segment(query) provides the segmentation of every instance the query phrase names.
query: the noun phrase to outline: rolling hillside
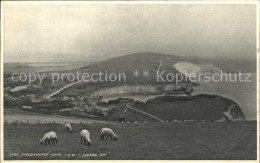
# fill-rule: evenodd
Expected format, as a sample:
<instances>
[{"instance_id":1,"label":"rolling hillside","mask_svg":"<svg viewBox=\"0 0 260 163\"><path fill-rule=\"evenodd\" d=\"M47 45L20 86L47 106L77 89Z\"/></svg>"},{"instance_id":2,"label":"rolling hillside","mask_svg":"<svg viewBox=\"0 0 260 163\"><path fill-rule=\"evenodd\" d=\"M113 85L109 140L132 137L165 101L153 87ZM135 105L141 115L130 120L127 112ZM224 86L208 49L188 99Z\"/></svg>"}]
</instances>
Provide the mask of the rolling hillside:
<instances>
[{"instance_id":1,"label":"rolling hillside","mask_svg":"<svg viewBox=\"0 0 260 163\"><path fill-rule=\"evenodd\" d=\"M167 73L175 74L180 72L180 76L185 73L181 70L198 73L196 72L204 72L202 73L208 72L212 73L213 72L218 72L220 69L213 65L208 63L202 64L196 64L192 63L191 59L188 58L171 55L161 53L145 52L140 53L135 53L119 57L114 58L88 66L82 68L77 70L81 73L90 73L97 72L102 71L100 72L115 73L125 73L127 77L127 82L132 84L137 83L141 84L149 83L171 83L176 80L170 81L164 81L160 79L159 82L157 80L157 70L161 74L162 78L166 80ZM137 78L133 76L133 71L136 70L140 71L140 77ZM146 77L142 77L142 71L146 70L150 71L149 72L149 76Z\"/></svg>"},{"instance_id":2,"label":"rolling hillside","mask_svg":"<svg viewBox=\"0 0 260 163\"><path fill-rule=\"evenodd\" d=\"M202 95L198 95L189 97L183 96L175 97L177 96L163 96L148 100L146 103L140 102L136 102L133 107L154 115L163 120L173 121L174 120L195 120L199 121L203 120L208 121L215 121L219 120L228 121L245 120L246 118L243 112L239 106L235 102L230 99L225 98L220 96L212 95L206 95L200 94ZM229 106L233 105L234 103L236 106L235 108L229 109Z\"/></svg>"},{"instance_id":3,"label":"rolling hillside","mask_svg":"<svg viewBox=\"0 0 260 163\"><path fill-rule=\"evenodd\" d=\"M144 52L142 53L135 53L107 60L107 61L100 62L94 65L86 67L84 67L78 70L81 73L87 72L90 73L102 71L103 72L107 71L109 73L125 73L127 77L127 82L133 83L138 82L136 83L155 82L156 80L156 73L161 63L162 62L163 62L160 68L169 72L175 73L178 72L172 65L182 60L184 60L184 58L160 53ZM149 76L145 78L139 78L133 77L133 71L135 71L136 70L140 71L141 75L142 75L142 71L148 70L149 72Z\"/></svg>"}]
</instances>

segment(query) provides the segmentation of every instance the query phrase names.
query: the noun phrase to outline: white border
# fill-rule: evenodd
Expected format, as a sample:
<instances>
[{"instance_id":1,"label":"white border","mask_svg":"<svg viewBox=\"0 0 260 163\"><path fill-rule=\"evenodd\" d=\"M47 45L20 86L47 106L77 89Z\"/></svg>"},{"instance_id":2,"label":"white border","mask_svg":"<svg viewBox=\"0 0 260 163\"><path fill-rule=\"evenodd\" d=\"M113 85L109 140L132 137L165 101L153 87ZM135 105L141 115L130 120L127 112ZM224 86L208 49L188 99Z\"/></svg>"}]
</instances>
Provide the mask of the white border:
<instances>
[{"instance_id":1,"label":"white border","mask_svg":"<svg viewBox=\"0 0 260 163\"><path fill-rule=\"evenodd\" d=\"M1 139L0 146L1 144L0 152L1 150L0 158L0 162L4 161L3 160L3 155L4 155L2 151L3 151L4 141L3 143L4 133L4 129L3 125L4 127L3 120L4 122L3 111L4 110L3 103L3 92L4 94L3 89L3 22L2 24L3 20L3 8L1 3L1 34L0 32L1 38L1 60L0 58L1 63L0 72L1 72L0 81L1 79L0 84L0 96L1 100L0 98L1 111L0 120L1 128L0 132L1 130L0 141Z\"/></svg>"},{"instance_id":2,"label":"white border","mask_svg":"<svg viewBox=\"0 0 260 163\"><path fill-rule=\"evenodd\" d=\"M216 1L211 0L199 1L193 0L195 1L185 1L187 0L181 1L126 1L122 0L116 1L101 1L103 0L97 1L21 1L17 0L19 1L5 1L1 3L4 4L256 4L260 3L256 0L240 0L234 1L236 0L230 1L226 1L222 0Z\"/></svg>"},{"instance_id":3,"label":"white border","mask_svg":"<svg viewBox=\"0 0 260 163\"><path fill-rule=\"evenodd\" d=\"M250 162L250 163L259 162L259 118L260 114L259 109L259 85L258 83L260 78L259 77L260 73L259 72L260 65L259 64L259 25L259 0L254 0L222 1L223 0L215 1L206 0L204 1L7 1L1 2L1 68L0 66L1 74L1 85L0 89L1 101L0 100L1 108L1 117L0 115L1 125L1 148L0 162L8 162L12 163L17 162L21 163L28 162L36 162L36 160L24 161L21 160L17 161L16 160L12 161L4 161L3 159L4 153L3 155L4 144L3 140L4 132L4 127L3 122L4 124L3 113L3 53L4 49L3 42L3 6L6 4L203 4L256 4L256 44L257 53L256 51L257 59L257 160L248 161L234 160L236 161L220 160L194 160L190 161L184 160L149 160L149 162L166 162L164 163L173 162L183 162L187 163L202 162L206 163L211 162L219 162L226 163L233 162L237 163ZM109 162L113 163L124 162L133 162L146 163L148 160L139 161L141 160L126 160L122 161L118 160L100 160L102 161L87 160L89 162ZM43 160L38 161L42 163L49 162L72 162L70 161L77 162L85 162L86 160L51 160L47 161Z\"/></svg>"},{"instance_id":4,"label":"white border","mask_svg":"<svg viewBox=\"0 0 260 163\"><path fill-rule=\"evenodd\" d=\"M256 47L257 63L257 162L259 162L259 151L260 153L259 148L259 76L260 74L259 67L260 69L259 64L259 51L260 53L259 44L259 28L260 30L259 25L259 18L260 20L259 16L260 12L259 11L259 3L260 3L258 0L256 6L257 7L256 16Z\"/></svg>"}]
</instances>

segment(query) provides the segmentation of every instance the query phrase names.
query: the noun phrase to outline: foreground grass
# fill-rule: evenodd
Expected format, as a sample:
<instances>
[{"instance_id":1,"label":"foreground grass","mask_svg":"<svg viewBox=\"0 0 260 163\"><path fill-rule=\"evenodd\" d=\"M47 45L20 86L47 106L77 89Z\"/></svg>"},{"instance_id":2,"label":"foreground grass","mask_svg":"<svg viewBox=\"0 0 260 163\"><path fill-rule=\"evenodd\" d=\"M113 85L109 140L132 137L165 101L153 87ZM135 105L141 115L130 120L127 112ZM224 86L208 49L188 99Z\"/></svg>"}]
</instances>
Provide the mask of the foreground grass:
<instances>
[{"instance_id":1,"label":"foreground grass","mask_svg":"<svg viewBox=\"0 0 260 163\"><path fill-rule=\"evenodd\" d=\"M4 130L4 160L22 160L41 159L45 160L56 159L66 160L75 159L98 159L135 160L139 159L144 160L152 160L156 159L169 160L192 160L196 159L219 160L230 160L243 159L247 160L256 159L256 122L232 122L228 123L196 122L189 122L185 123L153 123L131 124L100 124L96 125L92 124L81 124L73 125L73 133L64 133L62 125L55 124L49 125L5 125ZM119 137L118 141L100 141L99 136L101 127L111 127ZM42 137L44 133L51 130L56 131L58 138L58 145L40 145L39 141ZM79 132L84 128L90 131L92 143L91 146L85 146L80 144L80 137ZM38 154L40 153L48 153L48 156L24 156L24 154Z\"/></svg>"}]
</instances>

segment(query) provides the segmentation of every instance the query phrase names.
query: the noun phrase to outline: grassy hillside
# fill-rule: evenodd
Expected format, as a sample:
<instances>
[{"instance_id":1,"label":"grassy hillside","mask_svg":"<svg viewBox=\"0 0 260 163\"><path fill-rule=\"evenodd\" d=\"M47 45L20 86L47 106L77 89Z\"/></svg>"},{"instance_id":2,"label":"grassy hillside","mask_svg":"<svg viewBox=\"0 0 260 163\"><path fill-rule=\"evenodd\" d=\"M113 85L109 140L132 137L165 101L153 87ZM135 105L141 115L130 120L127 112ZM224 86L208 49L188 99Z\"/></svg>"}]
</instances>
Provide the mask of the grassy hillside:
<instances>
[{"instance_id":1,"label":"grassy hillside","mask_svg":"<svg viewBox=\"0 0 260 163\"><path fill-rule=\"evenodd\" d=\"M163 120L167 120L171 121L175 120L200 120L213 121L218 120L223 116L223 112L227 111L229 106L236 103L229 99L221 97L217 104L217 96L213 95L197 95L195 96L188 97L184 96L182 97L166 96L158 97L154 99L149 100L145 103L140 102L136 102L133 106L134 107L156 116ZM234 114L240 117L245 118L243 111L238 107L234 112Z\"/></svg>"},{"instance_id":2,"label":"grassy hillside","mask_svg":"<svg viewBox=\"0 0 260 163\"><path fill-rule=\"evenodd\" d=\"M215 121L221 119L225 115L222 113L227 111L229 106L236 103L230 99L224 98L220 98L217 104L217 96L213 95L198 95L189 97L185 96L160 96L156 98L148 100L147 102L141 102L137 101L133 102L133 100L129 99L122 99L112 100L107 102L103 102L99 104L102 107L112 108L112 112L109 116L99 117L95 117L95 120L107 120L117 122L123 120L119 118L125 117L125 121L136 122L158 122L158 120L146 115L133 110L129 109L124 113L125 110L128 103L132 103L134 105L132 107L156 116L161 119L165 121L181 120L182 121L186 120L209 121ZM10 123L17 115L18 121L22 116L23 118L22 120L31 122L30 113L29 111L17 112L21 109L11 109L7 107L5 109L5 114L8 115L11 119L7 119ZM236 118L240 117L244 120L245 116L241 108L237 107L236 109L232 110L232 112ZM40 118L35 117L33 118L40 119L48 119L46 118L51 116L48 114L39 113ZM94 119L90 116L79 116L82 118L89 119ZM70 116L77 116L68 114L68 119L70 119ZM55 114L54 112L49 114Z\"/></svg>"},{"instance_id":3,"label":"grassy hillside","mask_svg":"<svg viewBox=\"0 0 260 163\"><path fill-rule=\"evenodd\" d=\"M212 160L252 160L256 159L256 122L213 123L211 122L195 122L191 123L163 123L121 124L105 124L94 125L92 124L72 125L73 133L64 133L63 129L64 125L24 125L20 126L14 125L4 125L4 159L7 160L71 160L123 160L188 160L195 160L199 159ZM101 127L111 127L118 136L118 141L100 141L99 136ZM56 131L58 138L58 145L40 145L39 141L46 131ZM87 128L90 132L92 143L89 147L80 144L80 131ZM22 156L23 152L25 154L33 154L46 153L50 155L46 156ZM88 153L90 156L84 158ZM91 156L93 154L98 156ZM10 155L11 153L16 155Z\"/></svg>"}]
</instances>

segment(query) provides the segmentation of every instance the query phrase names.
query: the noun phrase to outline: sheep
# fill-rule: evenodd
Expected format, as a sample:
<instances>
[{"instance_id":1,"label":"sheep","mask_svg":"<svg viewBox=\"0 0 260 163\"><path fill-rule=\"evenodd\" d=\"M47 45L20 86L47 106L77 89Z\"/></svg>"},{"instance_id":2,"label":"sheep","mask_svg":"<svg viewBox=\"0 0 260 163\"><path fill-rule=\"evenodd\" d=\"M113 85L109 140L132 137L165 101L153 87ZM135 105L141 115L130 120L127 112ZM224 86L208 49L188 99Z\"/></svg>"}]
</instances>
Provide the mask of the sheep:
<instances>
[{"instance_id":1,"label":"sheep","mask_svg":"<svg viewBox=\"0 0 260 163\"><path fill-rule=\"evenodd\" d=\"M106 135L106 140L107 140L109 136L110 138L110 140L116 141L117 139L117 135L111 130L113 129L106 128L102 128L101 131L100 139L103 140L104 140L104 139Z\"/></svg>"},{"instance_id":2,"label":"sheep","mask_svg":"<svg viewBox=\"0 0 260 163\"><path fill-rule=\"evenodd\" d=\"M45 133L43 137L40 141L41 144L45 144L45 146L47 141L50 146L50 142L52 139L54 145L56 142L56 146L58 142L57 140L57 136L55 132L53 131L49 131L51 132Z\"/></svg>"},{"instance_id":3,"label":"sheep","mask_svg":"<svg viewBox=\"0 0 260 163\"><path fill-rule=\"evenodd\" d=\"M67 129L68 132L72 132L72 129L71 124L65 124L64 133Z\"/></svg>"},{"instance_id":4,"label":"sheep","mask_svg":"<svg viewBox=\"0 0 260 163\"><path fill-rule=\"evenodd\" d=\"M18 124L21 125L26 125L26 122L24 121L22 121Z\"/></svg>"},{"instance_id":5,"label":"sheep","mask_svg":"<svg viewBox=\"0 0 260 163\"><path fill-rule=\"evenodd\" d=\"M13 125L18 125L18 121L16 121L14 122L10 123Z\"/></svg>"},{"instance_id":6,"label":"sheep","mask_svg":"<svg viewBox=\"0 0 260 163\"><path fill-rule=\"evenodd\" d=\"M84 129L83 129L80 134L81 138L81 143L82 145L82 140L84 140L84 144L85 146L87 141L87 145L91 145L90 134L88 130Z\"/></svg>"}]
</instances>

